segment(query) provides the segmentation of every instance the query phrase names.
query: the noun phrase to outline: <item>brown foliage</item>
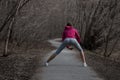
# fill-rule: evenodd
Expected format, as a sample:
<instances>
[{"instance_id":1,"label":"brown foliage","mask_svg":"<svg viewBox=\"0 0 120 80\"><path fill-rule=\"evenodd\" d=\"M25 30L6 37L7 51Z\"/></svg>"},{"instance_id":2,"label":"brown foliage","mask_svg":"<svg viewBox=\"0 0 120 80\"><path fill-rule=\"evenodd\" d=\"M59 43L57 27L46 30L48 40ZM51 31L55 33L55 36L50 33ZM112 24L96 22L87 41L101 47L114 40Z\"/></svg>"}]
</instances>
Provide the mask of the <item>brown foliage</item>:
<instances>
[{"instance_id":1,"label":"brown foliage","mask_svg":"<svg viewBox=\"0 0 120 80\"><path fill-rule=\"evenodd\" d=\"M112 52L117 44L120 36L119 34L120 30L118 21L120 14L119 9L120 11L120 1L118 0L104 0L106 1L102 0L97 0L96 2L94 1L90 3L90 1L79 1L78 7L79 9L80 7L79 12L83 13L80 16L80 20L81 24L80 29L82 29L81 32L82 39L84 44L85 48L90 49L96 49L101 46L103 47L104 53L103 53L105 57L106 57L110 56ZM109 46L112 45L115 47L113 47ZM114 42L112 41L115 40Z\"/></svg>"},{"instance_id":2,"label":"brown foliage","mask_svg":"<svg viewBox=\"0 0 120 80\"><path fill-rule=\"evenodd\" d=\"M104 56L110 56L117 44L119 39L119 35L118 35L120 31L119 24L119 19L120 13L119 15L120 5L120 1L118 0L70 0L66 0L58 1L60 0L55 1L47 0L31 0L28 4L24 3L28 0L21 0L24 4L20 9L17 16L15 17L15 21L12 28L10 38L10 42L16 42L16 45L20 45L25 42L29 44L31 44L35 42L40 42L43 40L51 38L60 37L63 29L66 23L66 22L70 22L77 28L80 33L83 45L85 46L85 48L93 50L93 49L97 49L102 46L102 48L104 51ZM12 19L15 12L15 10L17 3L20 0L1 0L0 3L0 17L1 15L0 19L0 39L4 41L6 39L7 31L9 25L11 21L11 17ZM111 45L115 46L113 47L109 46Z\"/></svg>"}]
</instances>

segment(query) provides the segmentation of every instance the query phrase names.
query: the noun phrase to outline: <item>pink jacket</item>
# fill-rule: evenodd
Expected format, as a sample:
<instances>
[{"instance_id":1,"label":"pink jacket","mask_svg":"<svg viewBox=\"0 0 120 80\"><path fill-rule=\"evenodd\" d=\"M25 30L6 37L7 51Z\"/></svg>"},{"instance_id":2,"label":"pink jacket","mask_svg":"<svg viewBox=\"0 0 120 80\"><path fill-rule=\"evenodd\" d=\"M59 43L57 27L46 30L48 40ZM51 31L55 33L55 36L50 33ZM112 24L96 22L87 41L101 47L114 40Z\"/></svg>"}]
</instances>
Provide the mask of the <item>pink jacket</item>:
<instances>
[{"instance_id":1,"label":"pink jacket","mask_svg":"<svg viewBox=\"0 0 120 80\"><path fill-rule=\"evenodd\" d=\"M63 42L65 38L76 38L76 39L80 44L80 37L77 30L71 26L66 26L63 33L62 38L62 40Z\"/></svg>"}]
</instances>

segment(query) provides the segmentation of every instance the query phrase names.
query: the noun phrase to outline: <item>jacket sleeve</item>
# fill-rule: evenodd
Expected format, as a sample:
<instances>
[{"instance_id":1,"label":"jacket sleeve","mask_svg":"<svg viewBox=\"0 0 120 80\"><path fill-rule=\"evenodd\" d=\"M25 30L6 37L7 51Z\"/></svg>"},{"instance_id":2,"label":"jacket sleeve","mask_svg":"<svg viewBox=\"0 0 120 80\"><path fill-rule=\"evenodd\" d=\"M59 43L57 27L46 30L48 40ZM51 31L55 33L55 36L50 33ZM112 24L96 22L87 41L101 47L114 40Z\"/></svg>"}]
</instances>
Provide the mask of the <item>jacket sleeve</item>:
<instances>
[{"instance_id":1,"label":"jacket sleeve","mask_svg":"<svg viewBox=\"0 0 120 80\"><path fill-rule=\"evenodd\" d=\"M79 35L77 30L75 30L75 36L78 42L80 43L81 42L80 37L80 35Z\"/></svg>"},{"instance_id":2,"label":"jacket sleeve","mask_svg":"<svg viewBox=\"0 0 120 80\"><path fill-rule=\"evenodd\" d=\"M62 41L64 41L65 37L65 33L63 31L62 37Z\"/></svg>"}]
</instances>

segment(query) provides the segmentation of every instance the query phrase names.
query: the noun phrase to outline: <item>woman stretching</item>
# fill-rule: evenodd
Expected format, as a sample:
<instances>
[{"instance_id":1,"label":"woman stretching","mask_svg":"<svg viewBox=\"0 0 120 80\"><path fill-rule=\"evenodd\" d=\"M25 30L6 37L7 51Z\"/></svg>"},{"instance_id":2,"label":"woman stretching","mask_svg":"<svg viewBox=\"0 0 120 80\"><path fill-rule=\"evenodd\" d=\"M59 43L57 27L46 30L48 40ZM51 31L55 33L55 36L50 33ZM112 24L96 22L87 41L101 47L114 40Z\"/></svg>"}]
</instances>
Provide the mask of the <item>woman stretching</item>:
<instances>
[{"instance_id":1,"label":"woman stretching","mask_svg":"<svg viewBox=\"0 0 120 80\"><path fill-rule=\"evenodd\" d=\"M64 31L63 32L62 39L62 43L58 49L57 49L55 53L50 56L45 64L47 67L48 65L48 63L53 59L66 47L71 50L72 50L71 45L73 45L82 53L80 53L83 63L84 67L88 67L87 66L84 53L82 48L81 47L79 43L80 43L80 37L77 30L75 28L74 29L70 23L66 23L68 24L66 25Z\"/></svg>"}]
</instances>

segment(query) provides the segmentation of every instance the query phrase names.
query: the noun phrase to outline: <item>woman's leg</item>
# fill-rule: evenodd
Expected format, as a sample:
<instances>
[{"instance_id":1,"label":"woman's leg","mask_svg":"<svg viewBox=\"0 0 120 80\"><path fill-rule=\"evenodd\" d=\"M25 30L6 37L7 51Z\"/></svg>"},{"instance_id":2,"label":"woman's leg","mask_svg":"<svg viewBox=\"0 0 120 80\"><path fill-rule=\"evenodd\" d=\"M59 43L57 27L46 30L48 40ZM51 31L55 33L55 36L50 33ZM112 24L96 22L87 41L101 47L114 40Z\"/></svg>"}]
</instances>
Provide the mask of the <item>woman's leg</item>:
<instances>
[{"instance_id":1,"label":"woman's leg","mask_svg":"<svg viewBox=\"0 0 120 80\"><path fill-rule=\"evenodd\" d=\"M64 41L57 50L57 51L48 58L47 63L48 63L56 57L66 46L66 42Z\"/></svg>"},{"instance_id":2,"label":"woman's leg","mask_svg":"<svg viewBox=\"0 0 120 80\"><path fill-rule=\"evenodd\" d=\"M52 60L57 56L57 54L53 54L48 58L47 63L48 63Z\"/></svg>"},{"instance_id":3,"label":"woman's leg","mask_svg":"<svg viewBox=\"0 0 120 80\"><path fill-rule=\"evenodd\" d=\"M84 63L84 66L87 66L86 63L85 55L83 50L79 43L78 44L77 40L74 40L73 43L76 48L80 51L81 51L80 55L83 63Z\"/></svg>"}]
</instances>

